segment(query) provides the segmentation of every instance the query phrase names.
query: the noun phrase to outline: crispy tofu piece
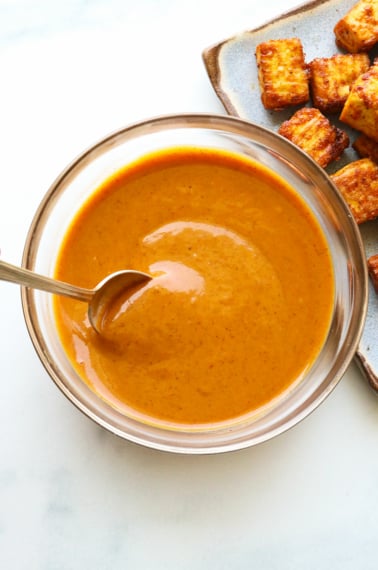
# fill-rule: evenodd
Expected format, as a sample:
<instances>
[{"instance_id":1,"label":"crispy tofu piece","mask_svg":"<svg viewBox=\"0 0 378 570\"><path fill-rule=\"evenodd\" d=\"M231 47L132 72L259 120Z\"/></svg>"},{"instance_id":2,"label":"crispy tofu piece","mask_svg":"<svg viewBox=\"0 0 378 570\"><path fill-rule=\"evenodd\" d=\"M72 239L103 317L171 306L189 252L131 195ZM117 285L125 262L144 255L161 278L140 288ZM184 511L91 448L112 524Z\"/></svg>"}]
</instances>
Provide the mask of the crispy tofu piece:
<instances>
[{"instance_id":1,"label":"crispy tofu piece","mask_svg":"<svg viewBox=\"0 0 378 570\"><path fill-rule=\"evenodd\" d=\"M278 131L283 136L288 139L299 147L312 157L320 166L325 167L333 160L338 159L343 151L349 144L349 139L346 133L332 125L328 119L317 109L308 107L304 107L296 112L289 120L282 123Z\"/></svg>"},{"instance_id":2,"label":"crispy tofu piece","mask_svg":"<svg viewBox=\"0 0 378 570\"><path fill-rule=\"evenodd\" d=\"M256 49L256 58L258 69L258 75L262 102L265 108L271 110L281 110L286 107L306 103L309 99L308 69L305 63L303 48L301 42L298 38L272 40L265 42L259 44Z\"/></svg>"},{"instance_id":3,"label":"crispy tofu piece","mask_svg":"<svg viewBox=\"0 0 378 570\"><path fill-rule=\"evenodd\" d=\"M342 48L351 53L356 53L364 51L369 51L378 41L378 4L377 0L359 0L342 19L338 21L334 29L337 44Z\"/></svg>"},{"instance_id":4,"label":"crispy tofu piece","mask_svg":"<svg viewBox=\"0 0 378 570\"><path fill-rule=\"evenodd\" d=\"M378 215L378 165L369 158L364 158L359 160L349 163L331 176L333 181L348 204L353 216L358 224L375 219Z\"/></svg>"},{"instance_id":5,"label":"crispy tofu piece","mask_svg":"<svg viewBox=\"0 0 378 570\"><path fill-rule=\"evenodd\" d=\"M335 113L341 110L349 94L351 86L356 79L363 73L367 71L370 65L370 60L367 54L338 54L328 58L317 58L309 63L310 77L310 84L314 106L319 109L324 113Z\"/></svg>"},{"instance_id":6,"label":"crispy tofu piece","mask_svg":"<svg viewBox=\"0 0 378 570\"><path fill-rule=\"evenodd\" d=\"M378 254L376 254L370 257L369 256L367 263L368 263L368 267L369 275L371 279L376 293L378 294Z\"/></svg>"},{"instance_id":7,"label":"crispy tofu piece","mask_svg":"<svg viewBox=\"0 0 378 570\"><path fill-rule=\"evenodd\" d=\"M374 64L354 82L343 108L339 119L377 142L378 142L378 65Z\"/></svg>"},{"instance_id":8,"label":"crispy tofu piece","mask_svg":"<svg viewBox=\"0 0 378 570\"><path fill-rule=\"evenodd\" d=\"M378 142L373 141L372 139L363 134L361 134L354 142L352 146L356 151L361 158L371 158L374 162L378 163Z\"/></svg>"}]
</instances>

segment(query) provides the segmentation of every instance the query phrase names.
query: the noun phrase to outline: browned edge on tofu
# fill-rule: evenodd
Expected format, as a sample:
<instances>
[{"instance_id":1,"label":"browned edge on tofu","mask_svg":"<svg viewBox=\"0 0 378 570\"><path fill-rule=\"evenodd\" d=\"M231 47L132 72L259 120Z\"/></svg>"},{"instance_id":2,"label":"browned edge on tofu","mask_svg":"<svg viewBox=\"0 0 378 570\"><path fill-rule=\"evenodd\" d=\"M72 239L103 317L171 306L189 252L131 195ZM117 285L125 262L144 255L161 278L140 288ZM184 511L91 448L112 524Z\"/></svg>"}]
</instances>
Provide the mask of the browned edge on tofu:
<instances>
[{"instance_id":1,"label":"browned edge on tofu","mask_svg":"<svg viewBox=\"0 0 378 570\"><path fill-rule=\"evenodd\" d=\"M336 113L340 112L349 94L352 84L362 73L367 71L370 65L369 55L365 54L337 54L330 57L316 58L309 63L311 93L313 105L324 113Z\"/></svg>"},{"instance_id":2,"label":"browned edge on tofu","mask_svg":"<svg viewBox=\"0 0 378 570\"><path fill-rule=\"evenodd\" d=\"M368 258L368 271L376 293L378 294L378 253L374 255L373 255Z\"/></svg>"},{"instance_id":3,"label":"browned edge on tofu","mask_svg":"<svg viewBox=\"0 0 378 570\"><path fill-rule=\"evenodd\" d=\"M297 38L282 39L272 40L260 43L256 48L256 58L258 69L258 76L261 93L261 99L265 108L271 110L281 110L286 107L306 103L309 99L308 69L305 63L305 58L301 41Z\"/></svg>"},{"instance_id":4,"label":"browned edge on tofu","mask_svg":"<svg viewBox=\"0 0 378 570\"><path fill-rule=\"evenodd\" d=\"M340 116L340 120L378 142L378 65L371 65L367 72L359 76L353 84L343 108Z\"/></svg>"},{"instance_id":5,"label":"browned edge on tofu","mask_svg":"<svg viewBox=\"0 0 378 570\"><path fill-rule=\"evenodd\" d=\"M363 159L351 162L330 176L346 201L355 219L358 224L375 219L378 215L378 165L369 158L361 158Z\"/></svg>"},{"instance_id":6,"label":"browned edge on tofu","mask_svg":"<svg viewBox=\"0 0 378 570\"><path fill-rule=\"evenodd\" d=\"M378 142L374 141L369 137L361 133L352 145L355 150L360 157L361 158L371 158L374 162L378 163Z\"/></svg>"},{"instance_id":7,"label":"browned edge on tofu","mask_svg":"<svg viewBox=\"0 0 378 570\"><path fill-rule=\"evenodd\" d=\"M277 132L295 144L313 158L320 166L325 167L332 161L338 159L344 150L349 144L349 137L344 131L331 124L327 117L322 114L320 110L312 107L304 107L295 112L293 116L282 124Z\"/></svg>"},{"instance_id":8,"label":"browned edge on tofu","mask_svg":"<svg viewBox=\"0 0 378 570\"><path fill-rule=\"evenodd\" d=\"M343 49L351 53L356 53L370 50L378 41L378 4L376 0L360 0L351 8L343 18L338 21L334 28L335 35L337 44Z\"/></svg>"}]
</instances>

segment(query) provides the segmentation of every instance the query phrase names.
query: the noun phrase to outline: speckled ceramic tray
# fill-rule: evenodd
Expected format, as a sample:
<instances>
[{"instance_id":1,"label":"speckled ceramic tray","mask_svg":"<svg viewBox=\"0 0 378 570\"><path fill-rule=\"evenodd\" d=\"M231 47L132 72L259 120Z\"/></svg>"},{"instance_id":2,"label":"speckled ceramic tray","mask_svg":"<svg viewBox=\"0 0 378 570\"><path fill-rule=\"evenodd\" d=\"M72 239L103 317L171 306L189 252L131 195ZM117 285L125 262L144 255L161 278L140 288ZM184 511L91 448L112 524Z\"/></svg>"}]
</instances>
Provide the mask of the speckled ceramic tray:
<instances>
[{"instance_id":1,"label":"speckled ceramic tray","mask_svg":"<svg viewBox=\"0 0 378 570\"><path fill-rule=\"evenodd\" d=\"M307 62L316 57L328 57L338 52L333 32L334 24L355 4L357 0L316 0L304 4L292 11L282 15L258 28L243 32L208 48L203 51L203 58L207 72L214 89L228 113L277 131L280 124L294 113L293 108L280 112L273 112L265 110L261 103L255 56L256 46L263 41L289 37L299 37L303 45ZM378 297L369 281L369 303L366 323L356 356L357 361L373 388L378 392ZM378 252L378 220L360 226L361 232L365 246L367 257ZM329 173L339 168L347 162L358 158L350 146L339 161L330 166ZM338 125L349 133L352 142L356 137L356 133L344 125ZM337 120L332 117L332 122L337 124Z\"/></svg>"}]
</instances>

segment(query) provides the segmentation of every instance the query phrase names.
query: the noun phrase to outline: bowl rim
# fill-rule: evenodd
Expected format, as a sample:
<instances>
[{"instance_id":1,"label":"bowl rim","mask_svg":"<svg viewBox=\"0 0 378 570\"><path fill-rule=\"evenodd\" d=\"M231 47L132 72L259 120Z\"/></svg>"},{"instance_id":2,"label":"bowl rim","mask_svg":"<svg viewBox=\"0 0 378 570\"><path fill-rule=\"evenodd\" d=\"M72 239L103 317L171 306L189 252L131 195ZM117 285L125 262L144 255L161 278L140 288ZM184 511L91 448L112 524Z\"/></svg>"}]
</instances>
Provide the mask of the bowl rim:
<instances>
[{"instance_id":1,"label":"bowl rim","mask_svg":"<svg viewBox=\"0 0 378 570\"><path fill-rule=\"evenodd\" d=\"M326 172L309 156L295 145L277 133L267 128L243 119L226 115L210 113L181 113L159 115L129 124L106 135L77 155L59 174L52 183L43 197L33 217L26 237L22 259L22 266L32 270L39 242L34 239L41 221L46 217L58 198L61 183L82 164L94 157L111 142L128 135L132 136L138 131L149 133L156 127L165 128L180 128L203 127L210 129L223 126L228 132L231 127L243 131L245 136L248 131L254 141L257 131L264 137L266 146L272 141L281 141L280 145L290 148L292 152L312 170L322 177L332 191L334 196L349 222L349 228L352 233L358 253L360 288L363 296L358 300L359 310L352 313L354 337L349 340L344 357L333 377L310 402L305 402L304 406L280 425L263 436L248 440L228 442L222 444L188 447L184 444L168 444L158 441L149 441L134 434L127 434L117 426L112 424L78 398L74 396L59 376L40 342L40 331L32 315L33 291L22 286L21 291L22 308L27 329L35 350L49 376L66 397L83 413L97 424L124 439L155 449L177 453L204 454L212 454L241 449L255 445L271 439L293 427L314 411L328 396L340 381L355 354L364 327L368 302L368 282L363 243L358 227L344 199ZM205 126L198 127L198 122L206 122Z\"/></svg>"}]
</instances>

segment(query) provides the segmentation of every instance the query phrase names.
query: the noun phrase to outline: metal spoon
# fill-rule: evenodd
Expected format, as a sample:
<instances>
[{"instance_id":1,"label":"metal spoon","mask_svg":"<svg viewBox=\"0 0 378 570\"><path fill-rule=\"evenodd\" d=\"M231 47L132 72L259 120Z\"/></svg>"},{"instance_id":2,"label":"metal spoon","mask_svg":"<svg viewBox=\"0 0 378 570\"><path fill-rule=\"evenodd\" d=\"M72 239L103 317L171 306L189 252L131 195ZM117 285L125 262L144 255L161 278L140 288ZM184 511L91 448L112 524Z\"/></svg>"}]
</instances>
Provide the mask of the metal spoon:
<instances>
[{"instance_id":1,"label":"metal spoon","mask_svg":"<svg viewBox=\"0 0 378 570\"><path fill-rule=\"evenodd\" d=\"M91 324L96 331L101 333L101 324L104 313L111 302L120 294L128 289L135 290L135 287L140 286L153 277L145 273L134 270L126 270L113 273L105 278L93 289L88 289L79 287L35 273L29 270L12 265L0 260L0 280L16 283L29 288L33 288L68 297L88 303L88 317Z\"/></svg>"}]
</instances>

